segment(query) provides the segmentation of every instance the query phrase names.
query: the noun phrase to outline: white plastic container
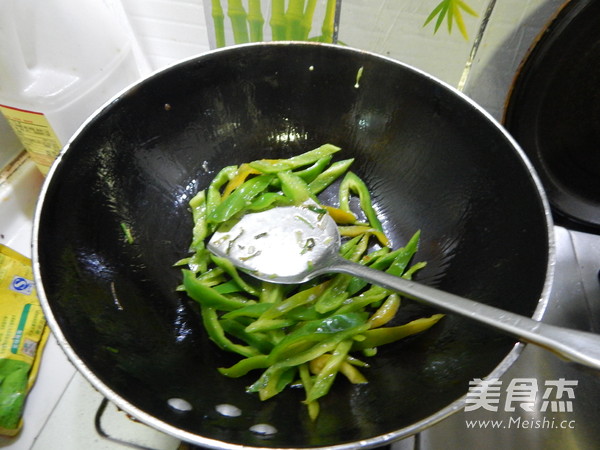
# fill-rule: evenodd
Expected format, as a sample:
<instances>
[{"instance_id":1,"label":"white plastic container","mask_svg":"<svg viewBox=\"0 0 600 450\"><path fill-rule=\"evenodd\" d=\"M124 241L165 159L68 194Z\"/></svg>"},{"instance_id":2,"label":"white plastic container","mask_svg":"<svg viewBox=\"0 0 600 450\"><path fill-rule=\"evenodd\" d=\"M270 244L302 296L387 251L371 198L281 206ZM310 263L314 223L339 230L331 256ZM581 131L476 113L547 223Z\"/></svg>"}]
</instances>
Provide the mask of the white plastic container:
<instances>
[{"instance_id":1,"label":"white plastic container","mask_svg":"<svg viewBox=\"0 0 600 450\"><path fill-rule=\"evenodd\" d=\"M112 96L141 77L134 53L133 37L121 24L107 3L101 0L1 0L0 6L0 71L2 78L0 85L0 110L42 172L46 173L61 148L87 117Z\"/></svg>"}]
</instances>

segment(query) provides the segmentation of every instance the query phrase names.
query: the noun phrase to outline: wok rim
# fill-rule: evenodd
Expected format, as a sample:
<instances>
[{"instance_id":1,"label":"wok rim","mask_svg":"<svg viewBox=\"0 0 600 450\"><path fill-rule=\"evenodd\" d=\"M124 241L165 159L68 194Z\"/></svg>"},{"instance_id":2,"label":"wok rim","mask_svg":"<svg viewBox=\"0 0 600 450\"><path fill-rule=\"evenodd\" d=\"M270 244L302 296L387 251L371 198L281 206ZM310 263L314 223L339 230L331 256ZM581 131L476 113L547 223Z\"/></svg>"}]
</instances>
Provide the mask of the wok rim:
<instances>
[{"instance_id":1,"label":"wok rim","mask_svg":"<svg viewBox=\"0 0 600 450\"><path fill-rule=\"evenodd\" d=\"M548 198L536 170L524 151L512 136L494 117L468 96L449 84L422 70L393 58L369 51L346 46L313 42L295 41L277 41L234 45L204 52L181 60L154 71L126 87L112 97L90 115L74 133L62 149L48 172L41 189L35 209L32 227L32 262L33 274L39 300L50 330L68 359L97 391L123 411L146 425L186 442L212 449L237 450L247 449L266 450L274 450L274 447L255 447L242 444L235 444L201 436L179 428L155 417L127 401L105 383L86 365L66 338L57 320L54 316L44 289L39 260L40 243L38 239L41 219L47 193L60 166L62 159L78 136L83 133L99 114L108 109L126 93L167 71L179 66L183 66L191 62L221 53L236 52L248 47L289 46L320 46L350 53L359 53L403 67L449 91L471 106L504 136L527 169L537 191L543 208L547 228L548 256L545 281L532 318L541 322L547 307L554 274L556 251L553 220ZM466 405L466 394L437 412L407 427L385 434L358 441L326 446L304 448L343 450L354 450L358 445L362 448L373 448L386 445L413 435L430 427L462 409ZM521 354L526 344L517 341L512 348L503 359L486 378L498 378L508 370ZM294 447L279 447L290 450Z\"/></svg>"}]
</instances>

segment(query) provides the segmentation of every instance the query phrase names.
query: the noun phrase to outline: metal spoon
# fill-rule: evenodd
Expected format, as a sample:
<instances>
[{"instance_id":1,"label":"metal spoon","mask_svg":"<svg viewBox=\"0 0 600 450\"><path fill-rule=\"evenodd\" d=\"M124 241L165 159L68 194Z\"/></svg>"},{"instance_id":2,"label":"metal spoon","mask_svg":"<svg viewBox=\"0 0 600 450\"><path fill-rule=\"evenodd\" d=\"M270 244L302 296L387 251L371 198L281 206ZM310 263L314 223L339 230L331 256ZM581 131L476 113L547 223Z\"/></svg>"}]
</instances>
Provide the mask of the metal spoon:
<instances>
[{"instance_id":1,"label":"metal spoon","mask_svg":"<svg viewBox=\"0 0 600 450\"><path fill-rule=\"evenodd\" d=\"M300 206L277 207L266 211L246 214L239 220L222 226L212 237L208 245L210 251L229 260L236 266L257 278L275 283L291 284L303 282L326 273L345 273L358 277L434 307L465 316L512 335L525 342L541 346L565 359L600 370L600 335L545 324L517 314L509 312L373 269L347 260L339 254L340 236L334 220L315 204L305 204Z\"/></svg>"}]
</instances>

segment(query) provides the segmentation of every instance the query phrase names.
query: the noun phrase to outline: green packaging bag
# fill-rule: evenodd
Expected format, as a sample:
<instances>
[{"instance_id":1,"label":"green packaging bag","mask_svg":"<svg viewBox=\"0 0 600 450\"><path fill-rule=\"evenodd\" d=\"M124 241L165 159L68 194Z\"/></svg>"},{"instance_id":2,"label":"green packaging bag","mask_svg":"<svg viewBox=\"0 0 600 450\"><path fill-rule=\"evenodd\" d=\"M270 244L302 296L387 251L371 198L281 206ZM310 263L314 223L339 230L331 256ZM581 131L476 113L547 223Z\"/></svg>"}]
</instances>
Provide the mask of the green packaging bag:
<instances>
[{"instance_id":1,"label":"green packaging bag","mask_svg":"<svg viewBox=\"0 0 600 450\"><path fill-rule=\"evenodd\" d=\"M23 411L25 400L36 378L43 348L46 342L49 332L44 315L38 300L33 280L31 263L29 259L9 248L0 244L0 435L15 436L21 428Z\"/></svg>"}]
</instances>

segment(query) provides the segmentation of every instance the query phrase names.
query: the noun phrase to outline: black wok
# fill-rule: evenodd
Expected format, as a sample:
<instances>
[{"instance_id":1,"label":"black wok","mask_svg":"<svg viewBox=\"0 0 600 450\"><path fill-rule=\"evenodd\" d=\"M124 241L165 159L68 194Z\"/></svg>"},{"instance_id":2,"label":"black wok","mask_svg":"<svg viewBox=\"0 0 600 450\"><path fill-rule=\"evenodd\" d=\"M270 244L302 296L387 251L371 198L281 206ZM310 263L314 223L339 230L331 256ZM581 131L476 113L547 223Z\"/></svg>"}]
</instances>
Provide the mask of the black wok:
<instances>
[{"instance_id":1,"label":"black wok","mask_svg":"<svg viewBox=\"0 0 600 450\"><path fill-rule=\"evenodd\" d=\"M599 83L600 63L600 30L596 24L600 13L600 2L592 0L567 1L544 31L525 59L515 79L505 113L505 126L520 144L538 172L551 204L557 224L568 228L595 233L600 232L600 95Z\"/></svg>"},{"instance_id":2,"label":"black wok","mask_svg":"<svg viewBox=\"0 0 600 450\"><path fill-rule=\"evenodd\" d=\"M366 181L395 246L400 246L418 229L423 230L418 259L428 261L418 280L448 291L528 316L541 317L551 276L552 248L548 207L536 175L513 140L477 106L452 89L425 74L387 58L347 48L314 44L254 44L215 51L164 70L127 90L90 118L66 147L48 176L36 214L34 237L34 265L41 301L52 329L68 356L100 392L137 419L189 442L208 447L375 447L416 432L462 407L471 379L502 374L519 354L523 345L464 318L448 316L429 332L381 349L367 373L370 384L353 387L341 379L323 403L319 419L313 424L307 417L300 390L291 390L265 403L243 390L255 377L225 379L215 369L233 363L235 356L218 351L206 337L193 302L175 290L181 273L170 265L187 254L192 224L187 202L199 188L204 188L221 167L260 158L286 157L329 142L342 147L343 158L356 157L354 170ZM397 323L431 312L423 306L406 301L397 318ZM225 417L214 409L219 404L233 404L243 412L240 417ZM248 430L258 423L274 425L278 433L265 437ZM192 407L188 412L173 408L170 399L184 399Z\"/></svg>"}]
</instances>

